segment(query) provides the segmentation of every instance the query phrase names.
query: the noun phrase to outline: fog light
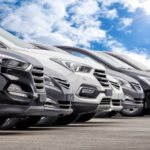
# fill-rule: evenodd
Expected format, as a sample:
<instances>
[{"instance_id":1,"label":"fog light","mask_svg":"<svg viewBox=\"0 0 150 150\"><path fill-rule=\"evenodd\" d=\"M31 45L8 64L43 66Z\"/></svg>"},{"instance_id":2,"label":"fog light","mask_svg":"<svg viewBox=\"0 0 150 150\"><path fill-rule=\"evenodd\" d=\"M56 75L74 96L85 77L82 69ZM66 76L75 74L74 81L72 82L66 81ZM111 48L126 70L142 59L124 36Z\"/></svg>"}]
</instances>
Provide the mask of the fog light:
<instances>
[{"instance_id":1,"label":"fog light","mask_svg":"<svg viewBox=\"0 0 150 150\"><path fill-rule=\"evenodd\" d=\"M97 88L93 87L88 86L90 87L87 86L85 87L82 86L79 91L79 94L77 94L81 97L90 98L96 98L99 94L99 90L98 92Z\"/></svg>"},{"instance_id":2,"label":"fog light","mask_svg":"<svg viewBox=\"0 0 150 150\"><path fill-rule=\"evenodd\" d=\"M95 91L95 89L91 89L83 88L80 93L85 94L93 94Z\"/></svg>"},{"instance_id":3,"label":"fog light","mask_svg":"<svg viewBox=\"0 0 150 150\"><path fill-rule=\"evenodd\" d=\"M15 84L11 84L8 88L7 90L9 94L22 97L28 97L27 93L26 95L25 93L21 88L21 87Z\"/></svg>"}]
</instances>

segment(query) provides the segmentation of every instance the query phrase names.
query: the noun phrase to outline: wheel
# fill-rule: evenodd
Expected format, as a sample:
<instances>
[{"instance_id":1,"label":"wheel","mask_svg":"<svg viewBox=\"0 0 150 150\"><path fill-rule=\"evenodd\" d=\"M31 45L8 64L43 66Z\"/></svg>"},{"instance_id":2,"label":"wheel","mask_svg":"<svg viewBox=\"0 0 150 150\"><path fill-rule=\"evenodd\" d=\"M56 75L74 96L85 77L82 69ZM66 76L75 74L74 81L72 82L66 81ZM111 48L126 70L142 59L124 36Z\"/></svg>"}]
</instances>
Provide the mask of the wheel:
<instances>
[{"instance_id":1,"label":"wheel","mask_svg":"<svg viewBox=\"0 0 150 150\"><path fill-rule=\"evenodd\" d=\"M83 114L79 116L79 118L74 122L84 122L88 121L94 117L95 113L93 112L94 113Z\"/></svg>"},{"instance_id":2,"label":"wheel","mask_svg":"<svg viewBox=\"0 0 150 150\"><path fill-rule=\"evenodd\" d=\"M52 125L55 126L67 125L73 122L78 118L79 114L72 114L64 116L59 116L57 119Z\"/></svg>"},{"instance_id":3,"label":"wheel","mask_svg":"<svg viewBox=\"0 0 150 150\"><path fill-rule=\"evenodd\" d=\"M128 109L124 109L119 113L123 116L131 117L142 116L143 115L144 107L140 108L132 108Z\"/></svg>"},{"instance_id":4,"label":"wheel","mask_svg":"<svg viewBox=\"0 0 150 150\"><path fill-rule=\"evenodd\" d=\"M0 117L0 128L1 130L5 130L12 129L14 127L18 120L18 118L10 118L4 117Z\"/></svg>"},{"instance_id":5,"label":"wheel","mask_svg":"<svg viewBox=\"0 0 150 150\"><path fill-rule=\"evenodd\" d=\"M20 118L16 124L15 123L15 128L18 129L26 129L32 126L33 126L37 125L35 124L38 123L41 118L41 116L34 116L30 117Z\"/></svg>"},{"instance_id":6,"label":"wheel","mask_svg":"<svg viewBox=\"0 0 150 150\"><path fill-rule=\"evenodd\" d=\"M52 125L58 118L58 116L53 116L51 117L41 117L40 121L36 124L36 126L41 127L45 127L52 126Z\"/></svg>"}]
</instances>

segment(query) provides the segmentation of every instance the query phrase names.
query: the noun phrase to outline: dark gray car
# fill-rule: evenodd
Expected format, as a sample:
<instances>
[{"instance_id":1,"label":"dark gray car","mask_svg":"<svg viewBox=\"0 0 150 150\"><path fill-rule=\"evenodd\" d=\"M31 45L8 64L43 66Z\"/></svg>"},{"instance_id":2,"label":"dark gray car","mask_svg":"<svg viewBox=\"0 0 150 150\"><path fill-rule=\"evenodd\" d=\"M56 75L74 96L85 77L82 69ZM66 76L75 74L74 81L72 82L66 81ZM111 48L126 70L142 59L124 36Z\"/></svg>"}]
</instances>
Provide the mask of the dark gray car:
<instances>
[{"instance_id":1,"label":"dark gray car","mask_svg":"<svg viewBox=\"0 0 150 150\"><path fill-rule=\"evenodd\" d=\"M51 116L66 115L72 113L71 102L73 99L73 95L70 91L68 87L69 85L65 81L61 82L62 86L55 79L51 77L51 70L44 70L42 64L36 60L36 59L24 54L24 55L18 52L12 52L7 49L0 48L1 71L0 80L1 84L0 89L0 95L1 99L0 106L0 112L1 120L0 125L4 127L5 121L9 119L9 123L15 119L10 119L15 117L17 121L15 126L18 128L26 128L34 124L40 120L41 116ZM44 72L48 72L49 76L45 76ZM57 74L54 75L59 79Z\"/></svg>"}]
</instances>

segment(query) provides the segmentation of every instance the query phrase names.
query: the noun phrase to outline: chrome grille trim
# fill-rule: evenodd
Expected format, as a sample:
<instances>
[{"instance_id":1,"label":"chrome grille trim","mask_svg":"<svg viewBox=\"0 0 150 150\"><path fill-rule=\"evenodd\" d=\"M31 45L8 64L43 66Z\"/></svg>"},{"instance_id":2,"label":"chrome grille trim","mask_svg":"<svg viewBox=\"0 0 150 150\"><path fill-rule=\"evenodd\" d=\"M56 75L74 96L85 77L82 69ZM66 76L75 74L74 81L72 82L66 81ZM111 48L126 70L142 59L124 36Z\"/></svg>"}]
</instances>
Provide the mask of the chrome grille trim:
<instances>
[{"instance_id":1,"label":"chrome grille trim","mask_svg":"<svg viewBox=\"0 0 150 150\"><path fill-rule=\"evenodd\" d=\"M107 78L106 75L105 71L100 70L96 69L95 70L93 74L100 83L102 86L107 87L109 86L109 83Z\"/></svg>"},{"instance_id":2,"label":"chrome grille trim","mask_svg":"<svg viewBox=\"0 0 150 150\"><path fill-rule=\"evenodd\" d=\"M38 92L42 92L44 89L44 69L40 67L37 67L33 66L32 70L32 74L34 82L35 87L37 91Z\"/></svg>"}]
</instances>

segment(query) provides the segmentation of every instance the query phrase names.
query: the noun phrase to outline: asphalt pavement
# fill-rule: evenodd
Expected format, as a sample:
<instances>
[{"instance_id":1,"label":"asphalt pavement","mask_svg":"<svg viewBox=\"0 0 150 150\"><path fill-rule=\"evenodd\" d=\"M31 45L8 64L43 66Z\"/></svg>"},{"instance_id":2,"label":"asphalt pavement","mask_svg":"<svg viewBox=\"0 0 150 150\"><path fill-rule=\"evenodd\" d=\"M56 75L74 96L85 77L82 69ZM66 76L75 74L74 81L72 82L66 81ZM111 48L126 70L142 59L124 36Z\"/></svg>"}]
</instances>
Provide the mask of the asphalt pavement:
<instances>
[{"instance_id":1,"label":"asphalt pavement","mask_svg":"<svg viewBox=\"0 0 150 150\"><path fill-rule=\"evenodd\" d=\"M123 117L108 119L93 119L87 123L73 124L67 126L61 127L39 128L32 128L28 130L19 131L15 130L5 131L0 131L0 150L128 150L132 149L141 150L150 150L150 115L145 117L133 118L121 118Z\"/></svg>"}]
</instances>

